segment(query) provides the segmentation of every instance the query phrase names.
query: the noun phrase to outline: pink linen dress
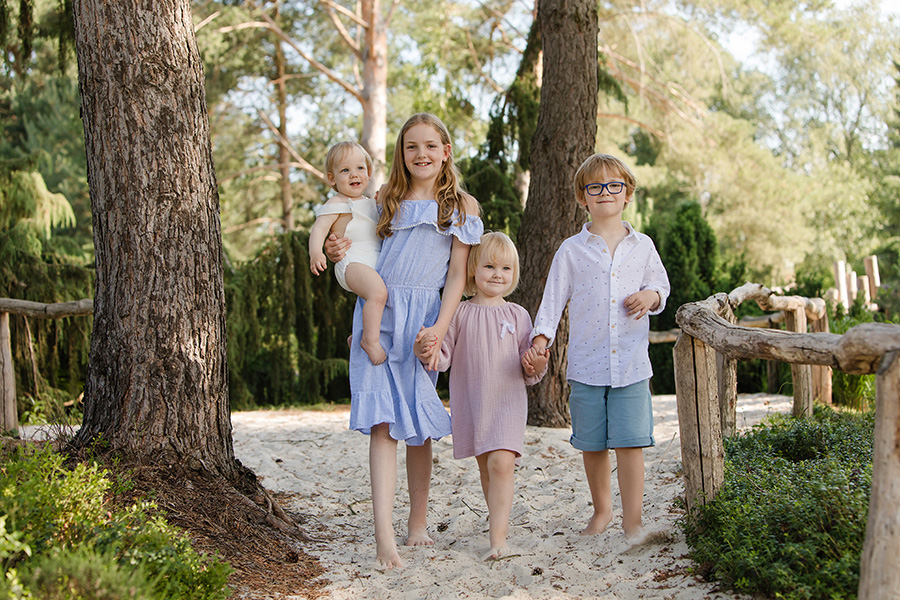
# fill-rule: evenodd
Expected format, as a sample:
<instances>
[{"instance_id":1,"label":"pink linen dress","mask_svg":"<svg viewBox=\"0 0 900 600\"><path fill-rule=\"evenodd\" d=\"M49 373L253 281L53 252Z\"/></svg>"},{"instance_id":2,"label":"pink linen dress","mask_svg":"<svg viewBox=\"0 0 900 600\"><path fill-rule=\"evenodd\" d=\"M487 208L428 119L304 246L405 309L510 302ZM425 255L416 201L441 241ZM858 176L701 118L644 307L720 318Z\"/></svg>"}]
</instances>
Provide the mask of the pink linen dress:
<instances>
[{"instance_id":1,"label":"pink linen dress","mask_svg":"<svg viewBox=\"0 0 900 600\"><path fill-rule=\"evenodd\" d=\"M468 301L460 303L442 344L438 369L444 371L452 365L449 378L451 418L454 458L461 459L500 449L510 450L518 456L522 456L527 413L527 399L526 386L536 383L543 377L543 373L526 378L521 365L521 358L530 346L532 323L529 315L523 307L509 302L499 306L480 305Z\"/></svg>"}]
</instances>

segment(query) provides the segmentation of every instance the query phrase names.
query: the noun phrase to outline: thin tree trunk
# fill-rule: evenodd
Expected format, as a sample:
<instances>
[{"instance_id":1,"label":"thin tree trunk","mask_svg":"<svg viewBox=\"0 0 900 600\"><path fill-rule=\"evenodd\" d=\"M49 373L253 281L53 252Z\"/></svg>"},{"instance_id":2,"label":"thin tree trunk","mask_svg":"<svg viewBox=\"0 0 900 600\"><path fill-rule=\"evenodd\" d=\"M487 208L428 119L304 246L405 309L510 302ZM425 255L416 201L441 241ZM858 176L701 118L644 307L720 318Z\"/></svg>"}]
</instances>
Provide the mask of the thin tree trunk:
<instances>
[{"instance_id":1,"label":"thin tree trunk","mask_svg":"<svg viewBox=\"0 0 900 600\"><path fill-rule=\"evenodd\" d=\"M386 155L387 119L387 28L379 0L362 0L361 5L361 17L369 25L365 30L365 42L363 46L363 96L362 100L363 114L363 126L360 141L361 145L367 149L374 163L374 167L368 190L370 195L374 195L384 181Z\"/></svg>"},{"instance_id":2,"label":"thin tree trunk","mask_svg":"<svg viewBox=\"0 0 900 600\"><path fill-rule=\"evenodd\" d=\"M196 45L189 0L76 0L74 4L77 52L96 255L96 285L94 323L85 393L85 417L75 444L87 444L100 436L115 450L159 464L179 464L229 476L235 472L226 376L225 313L218 192L213 168L202 64Z\"/></svg>"},{"instance_id":3,"label":"thin tree trunk","mask_svg":"<svg viewBox=\"0 0 900 600\"><path fill-rule=\"evenodd\" d=\"M558 0L540 0L538 8L538 17L543 48L543 76L539 117L532 145L531 162L531 179L527 203L518 237L522 266L522 277L515 300L524 306L533 316L539 306L547 274L554 255L562 241L578 232L588 216L575 200L572 181L578 166L593 153L595 144L598 83L597 4L589 0L566 1ZM552 347L549 371L541 383L529 389L529 424L560 427L568 425L566 366L566 349L568 341L568 318L565 312Z\"/></svg>"},{"instance_id":4,"label":"thin tree trunk","mask_svg":"<svg viewBox=\"0 0 900 600\"><path fill-rule=\"evenodd\" d=\"M278 128L281 136L278 143L279 151L279 169L281 177L280 181L282 205L282 217L286 231L292 231L294 227L292 189L290 177L291 171L290 163L292 158L287 143L287 98L285 80L286 71L285 66L285 59L281 40L276 40L275 55L276 76L277 80L276 89L276 103L279 117Z\"/></svg>"}]
</instances>

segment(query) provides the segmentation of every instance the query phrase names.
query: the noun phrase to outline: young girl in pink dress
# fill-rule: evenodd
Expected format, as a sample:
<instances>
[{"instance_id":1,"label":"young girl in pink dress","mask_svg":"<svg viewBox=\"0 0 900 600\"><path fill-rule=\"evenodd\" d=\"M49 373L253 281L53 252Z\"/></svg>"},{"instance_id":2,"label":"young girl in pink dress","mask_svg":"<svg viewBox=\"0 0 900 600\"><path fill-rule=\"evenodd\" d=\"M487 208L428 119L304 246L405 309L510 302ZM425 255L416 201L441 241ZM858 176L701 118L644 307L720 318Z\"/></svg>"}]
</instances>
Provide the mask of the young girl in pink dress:
<instances>
[{"instance_id":1,"label":"young girl in pink dress","mask_svg":"<svg viewBox=\"0 0 900 600\"><path fill-rule=\"evenodd\" d=\"M426 364L435 357L438 371L450 369L450 400L454 458L476 457L483 491L489 510L489 549L485 560L496 560L509 553L506 543L514 491L514 469L518 458L522 455L527 412L526 385L537 383L546 371L548 355L531 349L532 322L525 308L504 299L517 285L519 273L518 255L513 242L504 233L486 233L468 256L466 294L472 298L460 304L438 351L435 336L421 336L415 347L417 356Z\"/></svg>"}]
</instances>

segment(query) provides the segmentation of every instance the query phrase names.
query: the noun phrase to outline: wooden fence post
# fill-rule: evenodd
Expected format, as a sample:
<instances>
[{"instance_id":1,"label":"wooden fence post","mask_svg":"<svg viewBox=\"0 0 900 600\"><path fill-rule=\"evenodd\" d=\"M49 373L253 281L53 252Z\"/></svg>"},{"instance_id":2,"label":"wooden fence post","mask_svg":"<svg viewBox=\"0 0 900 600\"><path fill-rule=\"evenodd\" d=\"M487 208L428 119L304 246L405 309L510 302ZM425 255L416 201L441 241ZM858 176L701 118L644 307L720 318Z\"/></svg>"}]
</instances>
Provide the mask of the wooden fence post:
<instances>
[{"instance_id":1,"label":"wooden fence post","mask_svg":"<svg viewBox=\"0 0 900 600\"><path fill-rule=\"evenodd\" d=\"M877 291L880 286L880 277L877 258L876 255L872 255L864 258L864 264L867 277L869 281L869 288L872 299L877 295Z\"/></svg>"},{"instance_id":2,"label":"wooden fence post","mask_svg":"<svg viewBox=\"0 0 900 600\"><path fill-rule=\"evenodd\" d=\"M736 431L737 379L737 361L720 352L716 352L716 369L717 389L719 401L721 426L721 432L724 437L733 436ZM726 304L724 308L726 312L721 316L734 325L737 320L730 306Z\"/></svg>"},{"instance_id":3,"label":"wooden fence post","mask_svg":"<svg viewBox=\"0 0 900 600\"><path fill-rule=\"evenodd\" d=\"M813 415L813 399L811 366L807 364L797 364L791 363L791 369L793 384L793 396L794 400L792 414L796 417L808 417ZM807 317L804 309L785 310L785 327L787 331L799 333L807 333Z\"/></svg>"},{"instance_id":4,"label":"wooden fence post","mask_svg":"<svg viewBox=\"0 0 900 600\"><path fill-rule=\"evenodd\" d=\"M11 346L11 339L9 323L9 313L0 311L0 435L9 431L18 432L18 423L15 384L15 379Z\"/></svg>"},{"instance_id":5,"label":"wooden fence post","mask_svg":"<svg viewBox=\"0 0 900 600\"><path fill-rule=\"evenodd\" d=\"M685 479L685 499L688 512L698 503L704 503L714 498L724 482L724 452L717 394L715 351L704 343L681 332L673 348L677 406L682 453L682 461Z\"/></svg>"},{"instance_id":6,"label":"wooden fence post","mask_svg":"<svg viewBox=\"0 0 900 600\"><path fill-rule=\"evenodd\" d=\"M884 355L877 376L875 436L872 483L866 536L861 557L858 600L900 600L900 569L897 562L900 555L900 513L897 508L900 504L900 351L894 350Z\"/></svg>"},{"instance_id":7,"label":"wooden fence post","mask_svg":"<svg viewBox=\"0 0 900 600\"><path fill-rule=\"evenodd\" d=\"M813 396L814 400L827 405L831 405L833 388L832 383L832 368L827 366L815 365L811 367L812 374ZM810 322L810 331L814 333L830 333L827 311L821 318Z\"/></svg>"}]
</instances>

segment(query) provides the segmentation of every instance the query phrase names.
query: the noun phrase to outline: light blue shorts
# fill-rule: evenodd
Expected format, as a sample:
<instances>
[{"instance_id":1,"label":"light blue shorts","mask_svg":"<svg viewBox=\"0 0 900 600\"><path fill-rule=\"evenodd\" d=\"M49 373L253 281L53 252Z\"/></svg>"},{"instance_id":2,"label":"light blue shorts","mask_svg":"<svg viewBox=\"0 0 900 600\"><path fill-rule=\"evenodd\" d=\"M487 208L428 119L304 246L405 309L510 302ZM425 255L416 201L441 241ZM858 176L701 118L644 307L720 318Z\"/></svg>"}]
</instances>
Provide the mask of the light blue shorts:
<instances>
[{"instance_id":1,"label":"light blue shorts","mask_svg":"<svg viewBox=\"0 0 900 600\"><path fill-rule=\"evenodd\" d=\"M654 446L652 405L648 379L622 388L614 388L607 386L592 386L569 380L570 389L569 403L573 432L569 442L576 448L583 451L601 451L609 449Z\"/></svg>"}]
</instances>

